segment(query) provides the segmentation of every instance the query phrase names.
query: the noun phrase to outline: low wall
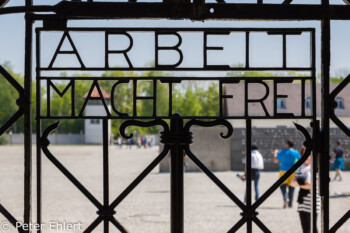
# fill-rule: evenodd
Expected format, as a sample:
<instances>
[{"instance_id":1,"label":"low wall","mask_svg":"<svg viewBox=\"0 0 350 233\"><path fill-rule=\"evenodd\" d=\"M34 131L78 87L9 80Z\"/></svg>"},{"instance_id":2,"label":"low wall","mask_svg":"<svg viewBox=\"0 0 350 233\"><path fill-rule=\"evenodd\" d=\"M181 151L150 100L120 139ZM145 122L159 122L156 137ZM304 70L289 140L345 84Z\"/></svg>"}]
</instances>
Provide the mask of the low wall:
<instances>
[{"instance_id":1,"label":"low wall","mask_svg":"<svg viewBox=\"0 0 350 233\"><path fill-rule=\"evenodd\" d=\"M85 144L85 139L84 134L57 134L53 133L49 135L49 139L51 143L51 144L66 145L78 145ZM19 144L24 144L24 136L25 135L23 133L15 134L8 135L10 134L4 134L7 136L9 145L10 144L16 145ZM150 142L151 140L152 146L160 145L159 144L159 136L153 135L142 135L145 136ZM32 140L33 144L36 144L36 134L32 134Z\"/></svg>"},{"instance_id":2,"label":"low wall","mask_svg":"<svg viewBox=\"0 0 350 233\"><path fill-rule=\"evenodd\" d=\"M73 145L84 144L84 134L56 134L54 133L49 135L49 139L51 143L51 144L68 145ZM24 144L24 134L20 133L22 134L17 134L7 135L9 144ZM33 144L36 144L36 134L32 134L32 140Z\"/></svg>"},{"instance_id":3,"label":"low wall","mask_svg":"<svg viewBox=\"0 0 350 233\"><path fill-rule=\"evenodd\" d=\"M242 161L245 156L246 134L245 128L234 128L234 132L231 138L226 140L220 138L219 133L223 131L225 132L225 128L203 128L200 127L192 129L194 138L194 142L191 146L192 151L200 158L203 163L213 171L227 171L231 170L236 171L244 171L244 165ZM288 139L293 139L295 143L295 149L299 150L304 142L304 138L302 134L294 128L252 128L252 143L257 145L264 159L265 171L277 171L279 168L279 164L273 162L273 151L276 149L281 149L285 147L285 141ZM330 131L330 154L331 154L336 141L340 141L346 153L345 164L345 169L350 171L350 140L339 128L331 128ZM169 172L169 158L168 156L160 163L160 172ZM186 167L186 171L200 171L188 158L185 159ZM332 168L333 160L332 158L330 168Z\"/></svg>"}]
</instances>

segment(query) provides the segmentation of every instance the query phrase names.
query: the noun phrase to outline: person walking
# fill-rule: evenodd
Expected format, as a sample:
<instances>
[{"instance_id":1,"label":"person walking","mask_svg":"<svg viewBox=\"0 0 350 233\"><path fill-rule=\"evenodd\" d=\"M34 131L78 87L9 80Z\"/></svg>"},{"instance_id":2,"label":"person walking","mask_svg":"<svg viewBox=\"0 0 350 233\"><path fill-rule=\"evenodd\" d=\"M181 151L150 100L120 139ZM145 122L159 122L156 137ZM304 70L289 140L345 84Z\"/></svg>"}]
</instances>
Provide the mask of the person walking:
<instances>
[{"instance_id":1,"label":"person walking","mask_svg":"<svg viewBox=\"0 0 350 233\"><path fill-rule=\"evenodd\" d=\"M290 139L286 141L286 148L281 150L276 149L274 152L274 159L275 163L280 162L280 171L279 173L280 177L284 175L295 163L295 162L301 158L301 157L298 151L293 148L294 146L294 141ZM280 187L283 197L283 208L288 208L286 207L292 208L293 202L294 190L295 188L291 185L291 181L292 181L295 175L295 173L293 173L288 179L284 181L284 182ZM287 189L288 187L288 191L287 193Z\"/></svg>"},{"instance_id":2,"label":"person walking","mask_svg":"<svg viewBox=\"0 0 350 233\"><path fill-rule=\"evenodd\" d=\"M336 173L334 179L335 181L337 177L339 177L339 181L343 180L342 179L341 172L341 170L344 170L344 162L345 154L344 150L341 146L339 141L337 141L336 144L336 146L333 152L333 157L335 157L335 159L333 165L333 171L334 169Z\"/></svg>"},{"instance_id":3,"label":"person walking","mask_svg":"<svg viewBox=\"0 0 350 233\"><path fill-rule=\"evenodd\" d=\"M311 213L312 208L311 203L312 203L311 194L310 189L311 191L311 156L309 156L305 162L301 166L298 172L292 182L292 186L299 186L300 188L298 196L298 206L297 210L299 214L301 224L303 233L310 233L311 227ZM320 209L320 197L316 193L316 215ZM316 231L317 233L317 228Z\"/></svg>"},{"instance_id":4,"label":"person walking","mask_svg":"<svg viewBox=\"0 0 350 233\"><path fill-rule=\"evenodd\" d=\"M258 148L256 145L252 145L251 158L251 180L254 181L255 199L256 200L258 200L259 196L259 188L258 188L260 176L260 170L264 169L264 163L263 158L261 154L258 150ZM243 181L245 181L246 177L246 167L245 169L245 173L242 175L237 174L239 178ZM246 193L245 196L244 200L246 201ZM243 163L246 163L245 159L244 161L243 159Z\"/></svg>"}]
</instances>

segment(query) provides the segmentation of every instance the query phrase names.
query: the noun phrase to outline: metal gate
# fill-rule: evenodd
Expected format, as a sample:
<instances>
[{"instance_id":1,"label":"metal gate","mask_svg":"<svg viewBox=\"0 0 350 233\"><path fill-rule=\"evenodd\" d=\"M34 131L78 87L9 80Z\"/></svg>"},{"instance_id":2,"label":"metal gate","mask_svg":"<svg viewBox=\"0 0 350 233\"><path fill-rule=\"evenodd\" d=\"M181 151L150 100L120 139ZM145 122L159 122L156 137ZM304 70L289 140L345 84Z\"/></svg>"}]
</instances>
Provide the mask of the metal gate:
<instances>
[{"instance_id":1,"label":"metal gate","mask_svg":"<svg viewBox=\"0 0 350 233\"><path fill-rule=\"evenodd\" d=\"M20 93L17 102L19 109L1 128L0 134L4 133L20 116L24 115L25 133L25 184L24 223L31 223L32 142L31 135L32 105L31 101L32 79L33 33L33 22L42 22L44 26L35 28L37 97L36 121L37 143L37 223L41 223L41 180L41 157L46 156L76 187L97 209L96 219L83 232L91 232L100 224L104 223L104 232L108 232L111 224L121 232L128 232L115 216L117 207L133 190L159 163L170 151L171 157L171 233L184 233L184 222L183 159L184 153L242 210L241 219L232 225L228 232L236 232L242 225L247 224L247 231L252 232L253 221L263 232L271 232L259 219L258 208L307 158L312 153L312 232L316 232L316 191L318 187L322 200L322 232L335 232L350 218L350 210L333 226L329 226L329 120L331 119L350 137L350 131L334 114L334 103L336 95L350 82L350 75L329 95L330 36L330 19L349 19L350 8L346 6L330 6L328 1L322 1L322 5L292 5L290 1L284 1L282 5L276 4L264 4L261 0L254 4L236 4L219 1L210 4L203 1L166 1L162 3L139 3L135 1L123 2L64 1L52 6L35 5L32 0L26 0L25 6L5 7L7 1L0 1L0 15L18 13L26 13L25 44L25 81L23 89L2 66L0 73ZM309 119L312 130L312 136L302 125L294 124L305 138L304 144L306 151L300 160L264 193L256 202L252 203L251 196L251 156L246 156L247 166L247 178L246 182L247 200L245 204L210 171L191 151L190 146L192 139L191 127L195 125L203 127L223 126L228 130L220 135L223 139L229 138L233 132L229 119L244 119L246 123L246 154L251 155L252 119ZM41 121L49 119L100 119L103 123L103 203L99 202L59 160L50 152L48 135L59 126L59 122L41 130ZM322 24L322 111L321 128L316 118L316 105L315 30L311 28L119 28L67 27L67 21L85 19L133 19L159 18L205 20L213 19L300 20L320 20ZM118 197L109 197L109 181L108 122L114 119L122 119L126 121L120 126L120 133L125 139L134 136L126 132L128 126L150 127L155 126L162 126L161 141L164 146L162 151ZM303 71L308 73L304 76L276 77L148 77L113 77L108 80L114 83L111 91L112 97L112 112L107 107L99 83L107 79L102 77L62 77L46 74L52 72L75 70L82 71L100 71L117 70L140 71L253 71L257 70L292 71ZM214 116L183 116L173 111L172 90L173 85L188 80L217 82L219 90L218 114ZM208 52L223 49L207 44L208 38L214 35L227 35L233 32L239 32L245 34L245 65L242 67L208 64ZM268 35L281 37L283 46L282 63L281 67L257 67L250 65L250 37L251 33L263 33ZM101 33L104 39L104 66L86 65L75 45L70 33L88 32ZM266 90L266 95L260 99L249 99L247 93L244 99L245 113L241 116L225 114L223 102L232 97L224 92L225 85L238 83L243 81L246 94L249 84L261 84ZM155 41L155 65L148 67L136 67L129 59L128 52L133 45L133 38L130 32L151 33ZM310 64L305 67L289 67L287 63L287 36L292 35L299 35L303 33L309 34L310 42ZM184 31L199 33L203 36L203 65L198 67L182 67L183 54L180 48ZM287 98L277 92L279 83L291 83L295 81L300 82L302 93L301 114L279 113L276 106L277 98ZM118 85L132 83L133 91L133 106L132 115L118 111L118 104L113 102L113 96ZM50 93L52 89L62 97L70 91L72 114L65 116L53 116L50 111ZM48 64L42 66L41 51L42 33L60 32L62 36L53 56ZM165 115L157 115L157 86L161 83L169 86L169 113ZM93 81L80 112L75 112L75 84L79 81ZM106 111L105 116L84 116L83 113L88 101L101 100ZM111 35L121 35L128 39L129 45L125 50L113 50L107 46ZM79 65L74 67L55 67L55 61L61 54L68 54L76 57ZM148 116L139 116L137 108L137 101L153 101L152 114ZM137 85L140 81L152 82L153 96L138 96ZM159 51L172 51L178 54L178 61L171 64L164 64L159 57ZM109 54L121 54L128 65L122 68L112 67L109 62ZM305 114L305 83L310 83L312 100L312 114ZM263 102L270 93L267 82L272 83L274 108L272 115L267 110ZM264 110L265 116L255 116L248 114L249 103L258 103ZM165 35L172 36L179 42L173 46L163 46L158 43L159 38ZM41 103L41 85L46 85L47 110L44 114L40 109ZM0 212L15 226L17 221L15 216L0 203ZM63 91L58 90L53 82L58 80L65 80L68 84ZM69 42L73 50L68 51L61 48L65 40ZM93 97L92 92L96 89L100 98ZM315 186L317 173L319 177L319 186ZM27 229L19 228L20 233Z\"/></svg>"}]
</instances>

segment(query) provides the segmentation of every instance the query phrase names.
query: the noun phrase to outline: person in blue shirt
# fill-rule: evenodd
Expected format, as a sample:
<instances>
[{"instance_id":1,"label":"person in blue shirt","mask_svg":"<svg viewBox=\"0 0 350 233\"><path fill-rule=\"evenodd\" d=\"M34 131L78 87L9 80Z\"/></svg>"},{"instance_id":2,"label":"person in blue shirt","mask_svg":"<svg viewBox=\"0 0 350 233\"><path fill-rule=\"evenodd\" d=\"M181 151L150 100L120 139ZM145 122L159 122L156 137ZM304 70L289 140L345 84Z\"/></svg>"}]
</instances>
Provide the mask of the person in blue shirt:
<instances>
[{"instance_id":1,"label":"person in blue shirt","mask_svg":"<svg viewBox=\"0 0 350 233\"><path fill-rule=\"evenodd\" d=\"M343 180L342 179L341 172L341 170L344 170L344 164L345 152L341 145L339 141L337 141L336 144L336 146L333 152L333 156L335 159L333 165L333 170L337 171L336 172L334 179L334 182L338 176L339 177L339 181Z\"/></svg>"},{"instance_id":2,"label":"person in blue shirt","mask_svg":"<svg viewBox=\"0 0 350 233\"><path fill-rule=\"evenodd\" d=\"M274 159L275 163L280 162L280 171L279 175L280 177L284 175L296 162L296 161L300 159L301 157L298 151L293 148L294 144L293 140L287 140L286 143L286 148L281 150L275 150L274 153ZM291 184L293 179L295 175L295 173L293 173L280 187L283 197L283 208L287 208L287 205L290 209L291 208L293 203L294 189L295 189ZM287 193L287 189L288 187L288 191Z\"/></svg>"}]
</instances>

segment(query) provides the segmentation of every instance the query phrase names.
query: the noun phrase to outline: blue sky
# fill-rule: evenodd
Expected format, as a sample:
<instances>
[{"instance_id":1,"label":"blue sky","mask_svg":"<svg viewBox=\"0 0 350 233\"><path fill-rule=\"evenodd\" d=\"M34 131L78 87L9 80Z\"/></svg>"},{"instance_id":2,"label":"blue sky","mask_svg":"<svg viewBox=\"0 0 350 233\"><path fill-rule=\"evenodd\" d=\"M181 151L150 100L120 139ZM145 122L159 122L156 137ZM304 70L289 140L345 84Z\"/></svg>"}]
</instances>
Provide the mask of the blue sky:
<instances>
[{"instance_id":1,"label":"blue sky","mask_svg":"<svg viewBox=\"0 0 350 233\"><path fill-rule=\"evenodd\" d=\"M176 20L172 21L166 20L147 20L143 21L133 20L126 21L120 20L114 21L86 21L72 22L68 25L75 26L118 27L312 27L316 29L316 50L317 72L320 73L320 23L315 21L309 21L297 22L293 21L287 22L256 22L230 21L217 21L195 22L183 20ZM7 61L11 62L17 72L23 73L24 61L24 14L11 15L0 16L0 31L2 32L0 38L0 63ZM350 35L350 30L346 30L350 27L350 22L340 21L334 21L332 24L332 34L331 47L332 51L331 68L332 75L346 75L350 68L348 56L350 53L350 47L348 43ZM255 53L253 59L258 64L265 64L269 61L280 60L280 57L269 50L269 48L274 48L280 44L281 38L269 39L263 36L257 36L254 45L259 51ZM226 52L221 53L219 57L221 61L227 61L228 64L233 64L239 62L239 58L243 56L243 51L244 43L239 43L240 39L238 38L227 42L229 46ZM151 58L147 59L143 55L149 44L154 44L148 36L138 37L142 38L143 49L135 51L131 55L136 63L143 63L152 62ZM187 56L188 62L195 62L194 56L198 50L196 47L196 40L194 35L189 35L186 42L184 41L183 50L192 55ZM101 56L97 45L95 49L91 49L89 56L92 60L86 61L92 63L98 63L98 57ZM305 57L295 50L289 58L292 63L300 63ZM49 40L50 43L43 42L42 49L48 51L56 46L59 34L56 39ZM84 34L71 36L78 41L84 39ZM230 49L238 52L234 59L231 54ZM18 3L22 1L12 1L9 6L14 5L14 2ZM44 1L36 0L36 4ZM34 26L42 26L39 22ZM89 47L88 41L85 46ZM224 38L223 43L226 43ZM87 53L86 49L83 50Z\"/></svg>"}]
</instances>

